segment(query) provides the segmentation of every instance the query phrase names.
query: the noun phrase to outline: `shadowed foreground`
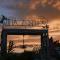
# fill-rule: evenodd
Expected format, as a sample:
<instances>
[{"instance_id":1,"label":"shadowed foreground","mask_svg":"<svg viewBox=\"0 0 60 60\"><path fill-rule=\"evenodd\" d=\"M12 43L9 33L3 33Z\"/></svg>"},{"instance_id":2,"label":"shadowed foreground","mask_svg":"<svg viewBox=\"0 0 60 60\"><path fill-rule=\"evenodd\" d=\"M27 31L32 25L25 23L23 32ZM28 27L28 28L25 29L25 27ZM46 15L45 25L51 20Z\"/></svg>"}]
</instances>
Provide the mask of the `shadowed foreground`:
<instances>
[{"instance_id":1,"label":"shadowed foreground","mask_svg":"<svg viewBox=\"0 0 60 60\"><path fill-rule=\"evenodd\" d=\"M41 50L40 48L39 53L31 52L26 52L25 50L25 52L21 54L18 54L14 53L16 54L10 53L6 54L2 55L4 54L0 55L0 60L60 60L60 43L57 42L59 41L53 42L53 38L50 38L49 41L48 53L46 53L49 55L47 55L49 57L45 59L44 57L44 59L42 58L43 54L43 53L47 54L45 53L47 51L44 52L43 46L42 48L41 46ZM46 56L46 55L44 55L45 58Z\"/></svg>"},{"instance_id":2,"label":"shadowed foreground","mask_svg":"<svg viewBox=\"0 0 60 60\"><path fill-rule=\"evenodd\" d=\"M34 60L35 54L31 52L24 52L26 53L18 54L8 54L1 56L0 55L0 60Z\"/></svg>"}]
</instances>

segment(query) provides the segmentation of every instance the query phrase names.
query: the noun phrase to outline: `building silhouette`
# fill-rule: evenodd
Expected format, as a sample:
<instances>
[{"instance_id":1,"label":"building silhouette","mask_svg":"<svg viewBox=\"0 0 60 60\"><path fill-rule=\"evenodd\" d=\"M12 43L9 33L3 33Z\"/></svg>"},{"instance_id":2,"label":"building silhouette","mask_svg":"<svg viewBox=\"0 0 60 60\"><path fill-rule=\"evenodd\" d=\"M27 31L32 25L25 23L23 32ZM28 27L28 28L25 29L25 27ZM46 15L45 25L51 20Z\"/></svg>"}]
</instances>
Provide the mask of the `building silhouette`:
<instances>
[{"instance_id":1,"label":"building silhouette","mask_svg":"<svg viewBox=\"0 0 60 60\"><path fill-rule=\"evenodd\" d=\"M6 28L2 29L1 40L1 57L4 57L3 60L10 60L8 59L13 60L18 60L16 59L25 60L60 60L60 53L59 55L60 51L57 50L60 50L60 44L57 42L53 42L53 38L51 37L49 40L48 29L48 25L45 25L45 28L41 29L42 30L38 29L40 30L36 29L4 29ZM41 37L41 48L40 48L38 53L32 52L25 52L22 54L12 54L14 53L10 54L12 53L7 53L7 35L40 35ZM10 41L9 45L9 49L8 52L10 52L13 48L13 41ZM36 48L36 50L37 50L37 49ZM1 58L1 60L2 60L2 59Z\"/></svg>"}]
</instances>

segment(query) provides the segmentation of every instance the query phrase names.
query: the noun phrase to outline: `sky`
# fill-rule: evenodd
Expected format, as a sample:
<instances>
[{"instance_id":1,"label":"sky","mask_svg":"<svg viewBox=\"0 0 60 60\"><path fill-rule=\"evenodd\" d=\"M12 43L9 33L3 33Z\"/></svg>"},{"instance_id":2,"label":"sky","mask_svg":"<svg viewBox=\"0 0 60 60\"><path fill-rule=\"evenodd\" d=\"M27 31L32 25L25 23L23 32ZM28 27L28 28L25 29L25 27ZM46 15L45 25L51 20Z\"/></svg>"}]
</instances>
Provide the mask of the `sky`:
<instances>
[{"instance_id":1,"label":"sky","mask_svg":"<svg viewBox=\"0 0 60 60\"><path fill-rule=\"evenodd\" d=\"M56 30L60 30L60 0L0 0L0 15L4 15L9 18L18 18L16 19L22 18L27 16L27 17L36 15L37 16L43 16L47 19L48 19L49 26L49 28L50 26L49 31L50 29L54 31ZM57 31L57 34L55 34L56 35L60 36L60 32ZM50 36L51 34L52 33L52 37L53 35L55 38L54 34L54 32L53 34L51 31ZM58 26L58 27L57 28L57 26ZM59 37L59 39L60 39L60 38Z\"/></svg>"},{"instance_id":2,"label":"sky","mask_svg":"<svg viewBox=\"0 0 60 60\"><path fill-rule=\"evenodd\" d=\"M0 0L0 15L4 15L8 17L12 16L10 17L17 17L15 18L19 17L18 18L29 15L33 15L31 14L36 15L43 16L49 19L50 20L58 18L60 18L60 0Z\"/></svg>"}]
</instances>

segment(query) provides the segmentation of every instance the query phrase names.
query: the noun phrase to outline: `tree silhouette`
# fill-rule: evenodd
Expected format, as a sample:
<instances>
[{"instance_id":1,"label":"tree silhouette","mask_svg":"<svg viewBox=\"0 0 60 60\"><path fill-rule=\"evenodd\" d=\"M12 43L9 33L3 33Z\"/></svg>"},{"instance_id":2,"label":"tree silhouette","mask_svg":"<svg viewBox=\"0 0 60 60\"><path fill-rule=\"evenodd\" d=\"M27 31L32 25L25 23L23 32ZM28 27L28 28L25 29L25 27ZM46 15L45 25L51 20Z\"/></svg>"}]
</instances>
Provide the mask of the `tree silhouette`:
<instances>
[{"instance_id":1,"label":"tree silhouette","mask_svg":"<svg viewBox=\"0 0 60 60\"><path fill-rule=\"evenodd\" d=\"M14 42L10 40L9 43L8 52L11 52L13 49Z\"/></svg>"}]
</instances>

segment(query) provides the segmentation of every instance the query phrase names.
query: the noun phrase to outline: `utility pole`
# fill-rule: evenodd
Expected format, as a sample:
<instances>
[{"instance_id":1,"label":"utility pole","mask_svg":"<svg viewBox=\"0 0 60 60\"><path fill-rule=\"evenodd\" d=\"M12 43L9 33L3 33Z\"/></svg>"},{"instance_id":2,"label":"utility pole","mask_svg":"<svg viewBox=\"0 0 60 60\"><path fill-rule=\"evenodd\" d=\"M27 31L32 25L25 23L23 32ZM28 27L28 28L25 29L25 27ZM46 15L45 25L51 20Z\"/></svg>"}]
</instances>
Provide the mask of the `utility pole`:
<instances>
[{"instance_id":1,"label":"utility pole","mask_svg":"<svg viewBox=\"0 0 60 60\"><path fill-rule=\"evenodd\" d=\"M23 37L23 47L22 48L24 49L24 53L25 51L26 46L24 44L25 40L24 42L24 34Z\"/></svg>"}]
</instances>

